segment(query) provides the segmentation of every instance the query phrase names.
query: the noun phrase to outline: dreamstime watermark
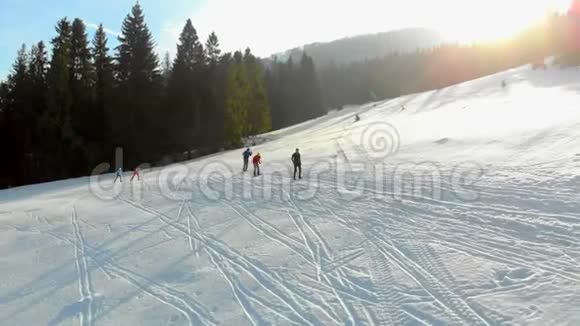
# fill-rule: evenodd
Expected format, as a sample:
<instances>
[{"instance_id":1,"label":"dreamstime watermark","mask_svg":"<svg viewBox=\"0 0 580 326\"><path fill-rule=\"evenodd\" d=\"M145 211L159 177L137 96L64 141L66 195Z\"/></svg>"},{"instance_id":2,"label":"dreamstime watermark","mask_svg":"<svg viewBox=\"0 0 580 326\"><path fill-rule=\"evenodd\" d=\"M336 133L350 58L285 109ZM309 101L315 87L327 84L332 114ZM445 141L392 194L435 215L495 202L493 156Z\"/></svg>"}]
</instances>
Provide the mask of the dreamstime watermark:
<instances>
[{"instance_id":1,"label":"dreamstime watermark","mask_svg":"<svg viewBox=\"0 0 580 326\"><path fill-rule=\"evenodd\" d=\"M114 200L123 196L139 202L147 192L153 192L169 200L180 201L201 199L211 201L240 199L256 201L293 200L307 201L326 196L336 196L345 201L361 199L421 200L434 201L449 200L474 201L478 199L477 183L484 174L484 169L476 162L461 162L451 166L428 161L418 162L408 162L396 160L396 155L401 149L400 133L391 124L380 122L354 127L347 130L336 140L337 154L329 158L312 161L307 160L308 153L303 153L304 171L301 180L294 181L294 168L289 160L268 162L263 165L261 177L253 177L251 172L242 173L239 167L225 161L209 161L205 164L175 164L155 169L148 169L148 164L141 165L141 181L127 182L123 179L123 186L113 181L114 175L103 175L112 167L106 163L96 166L90 178L89 187L92 194L102 200ZM115 168L122 168L123 158L122 150L117 149Z\"/></svg>"},{"instance_id":2,"label":"dreamstime watermark","mask_svg":"<svg viewBox=\"0 0 580 326\"><path fill-rule=\"evenodd\" d=\"M358 139L358 143L354 144L362 147L362 148L369 158L375 159L386 159L397 154L400 149L401 143L400 135L397 129L389 123L385 122L375 122L365 126ZM352 137L353 130L346 130L347 137Z\"/></svg>"}]
</instances>

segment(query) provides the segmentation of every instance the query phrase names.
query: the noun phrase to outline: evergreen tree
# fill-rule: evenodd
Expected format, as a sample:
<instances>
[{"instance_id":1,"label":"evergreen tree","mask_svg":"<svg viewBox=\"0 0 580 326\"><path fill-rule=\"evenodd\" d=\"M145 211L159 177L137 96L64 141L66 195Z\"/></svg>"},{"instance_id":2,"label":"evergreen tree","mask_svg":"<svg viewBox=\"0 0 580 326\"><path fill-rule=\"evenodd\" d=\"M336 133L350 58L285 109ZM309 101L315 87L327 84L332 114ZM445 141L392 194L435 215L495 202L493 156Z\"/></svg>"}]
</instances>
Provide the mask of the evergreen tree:
<instances>
[{"instance_id":1,"label":"evergreen tree","mask_svg":"<svg viewBox=\"0 0 580 326\"><path fill-rule=\"evenodd\" d=\"M40 119L47 109L46 105L48 62L46 48L43 42L41 41L32 47L30 55L29 71L31 87L31 91L29 96L29 100L31 104L31 110L30 115L27 119L27 124L30 128L31 146L30 152L31 169L35 171L42 170L43 161L42 154L42 145L45 139L39 129ZM36 178L31 176L32 180Z\"/></svg>"},{"instance_id":2,"label":"evergreen tree","mask_svg":"<svg viewBox=\"0 0 580 326\"><path fill-rule=\"evenodd\" d=\"M113 80L113 61L109 54L108 41L103 25L100 23L96 32L92 43L93 47L92 54L94 61L95 75L95 83L97 91L97 97L103 94L105 86L112 87L108 85L111 84Z\"/></svg>"},{"instance_id":3,"label":"evergreen tree","mask_svg":"<svg viewBox=\"0 0 580 326\"><path fill-rule=\"evenodd\" d=\"M200 144L200 140L195 138L202 136L202 114L201 110L204 103L204 83L203 83L205 71L205 54L196 31L190 19L188 19L181 33L177 47L177 51L169 84L169 101L171 109L169 124L175 129L171 138L180 150L189 150L194 146Z\"/></svg>"},{"instance_id":4,"label":"evergreen tree","mask_svg":"<svg viewBox=\"0 0 580 326\"><path fill-rule=\"evenodd\" d=\"M218 149L223 148L227 142L225 130L227 126L226 122L227 112L227 96L228 78L232 57L230 53L226 53L220 56L216 64L211 64L211 59L208 68L209 91L207 96L208 100L208 107L213 108L210 112L207 122L207 129L206 133L210 141L207 145L213 148Z\"/></svg>"},{"instance_id":5,"label":"evergreen tree","mask_svg":"<svg viewBox=\"0 0 580 326\"><path fill-rule=\"evenodd\" d=\"M154 82L158 76L158 60L157 56L154 52L154 44L152 36L145 22L145 17L141 7L138 2L132 9L131 13L127 15L122 25L121 35L118 39L120 44L116 49L118 53L117 58L118 62L117 71L120 83L128 83L128 86L140 86L139 83L148 82Z\"/></svg>"},{"instance_id":6,"label":"evergreen tree","mask_svg":"<svg viewBox=\"0 0 580 326\"><path fill-rule=\"evenodd\" d=\"M32 47L30 57L30 65L29 69L33 82L38 86L46 87L46 83L48 68L49 67L47 54L46 47L42 40ZM35 93L36 92L40 93L44 93L44 89L36 89Z\"/></svg>"},{"instance_id":7,"label":"evergreen tree","mask_svg":"<svg viewBox=\"0 0 580 326\"><path fill-rule=\"evenodd\" d=\"M12 71L8 78L5 111L6 124L8 136L11 141L5 149L5 157L10 158L10 160L8 168L12 175L12 182L17 184L26 179L29 163L26 154L30 149L32 141L31 135L32 129L27 120L33 113L30 100L31 82L29 72L29 59L25 45L22 45L13 64Z\"/></svg>"},{"instance_id":8,"label":"evergreen tree","mask_svg":"<svg viewBox=\"0 0 580 326\"><path fill-rule=\"evenodd\" d=\"M73 91L73 95L83 96L86 94L79 93L91 88L94 79L93 76L94 68L92 64L92 55L89 46L88 36L86 32L86 27L84 23L81 19L77 18L73 21L71 28L70 67L71 78L70 78Z\"/></svg>"},{"instance_id":9,"label":"evergreen tree","mask_svg":"<svg viewBox=\"0 0 580 326\"><path fill-rule=\"evenodd\" d=\"M91 158L92 164L96 163L95 160L104 160L106 155L113 152L113 131L110 125L115 113L113 109L113 88L114 84L113 67L113 61L109 53L108 43L108 39L102 24L99 25L92 41L92 53L94 69L93 93L94 99L93 105L95 130L91 133L95 143L92 147L99 148L100 157L95 155Z\"/></svg>"},{"instance_id":10,"label":"evergreen tree","mask_svg":"<svg viewBox=\"0 0 580 326\"><path fill-rule=\"evenodd\" d=\"M205 65L205 55L203 47L199 40L197 32L193 26L192 21L188 18L179 39L179 43L177 46L177 52L174 67L189 73L195 72Z\"/></svg>"},{"instance_id":11,"label":"evergreen tree","mask_svg":"<svg viewBox=\"0 0 580 326\"><path fill-rule=\"evenodd\" d=\"M243 56L241 52L236 52L228 68L228 76L225 119L225 145L228 147L239 147L242 143L242 139L246 134L246 127L249 103L250 101L250 85L249 85L245 67L243 61Z\"/></svg>"},{"instance_id":12,"label":"evergreen tree","mask_svg":"<svg viewBox=\"0 0 580 326\"><path fill-rule=\"evenodd\" d=\"M278 60L276 56L273 61L269 66L266 71L265 76L265 82L267 90L270 103L271 111L272 126L275 130L283 127L285 121L283 108L282 81L281 83L282 64Z\"/></svg>"},{"instance_id":13,"label":"evergreen tree","mask_svg":"<svg viewBox=\"0 0 580 326\"><path fill-rule=\"evenodd\" d=\"M17 53L16 59L12 67L12 71L8 79L8 83L10 91L9 98L11 106L13 111L22 112L27 104L27 98L30 84L29 65L29 58L25 44L23 44Z\"/></svg>"},{"instance_id":14,"label":"evergreen tree","mask_svg":"<svg viewBox=\"0 0 580 326\"><path fill-rule=\"evenodd\" d=\"M7 110L8 102L8 86L5 82L1 81L0 82L0 114L4 114ZM2 115L3 119L6 116ZM4 121L6 120L1 120Z\"/></svg>"},{"instance_id":15,"label":"evergreen tree","mask_svg":"<svg viewBox=\"0 0 580 326\"><path fill-rule=\"evenodd\" d=\"M217 35L213 31L209 36L206 42L205 47L206 55L208 62L210 66L214 66L219 62L221 51L219 48L219 41Z\"/></svg>"},{"instance_id":16,"label":"evergreen tree","mask_svg":"<svg viewBox=\"0 0 580 326\"><path fill-rule=\"evenodd\" d=\"M264 78L271 109L271 114L272 126L277 129L318 117L326 114L323 95L314 63L312 59L304 53L298 65L295 65L291 57L286 63L280 62L276 59L272 62Z\"/></svg>"},{"instance_id":17,"label":"evergreen tree","mask_svg":"<svg viewBox=\"0 0 580 326\"><path fill-rule=\"evenodd\" d=\"M16 113L20 114L27 109L30 81L29 67L30 63L25 43L23 44L17 53L16 59L12 67L12 71L8 78L9 92L9 107Z\"/></svg>"},{"instance_id":18,"label":"evergreen tree","mask_svg":"<svg viewBox=\"0 0 580 326\"><path fill-rule=\"evenodd\" d=\"M166 86L167 88L169 81L172 71L172 63L171 61L169 52L166 52L163 60L162 65L161 72L165 88Z\"/></svg>"},{"instance_id":19,"label":"evergreen tree","mask_svg":"<svg viewBox=\"0 0 580 326\"><path fill-rule=\"evenodd\" d=\"M64 18L57 23L56 29L57 35L51 42L52 46L52 53L47 85L48 89L47 96L47 110L42 117L41 126L41 131L45 136L45 148L46 156L52 158L44 165L47 170L46 174L53 178L58 177L62 178L68 176L69 157L68 153L73 146L77 144L77 138L72 127L71 120L72 94L70 90L70 75L71 31L71 26L68 19Z\"/></svg>"},{"instance_id":20,"label":"evergreen tree","mask_svg":"<svg viewBox=\"0 0 580 326\"><path fill-rule=\"evenodd\" d=\"M250 49L247 49L244 55L244 64L247 75L249 87L249 95L248 112L245 136L255 135L269 131L270 131L272 126L268 96L264 82L264 77L261 63L260 63L256 57L252 55Z\"/></svg>"},{"instance_id":21,"label":"evergreen tree","mask_svg":"<svg viewBox=\"0 0 580 326\"><path fill-rule=\"evenodd\" d=\"M308 56L304 52L300 64L300 82L299 86L300 90L298 96L304 100L301 110L300 118L306 120L322 116L326 114L326 112L323 101L321 88L319 82L314 63L312 58Z\"/></svg>"},{"instance_id":22,"label":"evergreen tree","mask_svg":"<svg viewBox=\"0 0 580 326\"><path fill-rule=\"evenodd\" d=\"M0 146L3 150L5 157L5 159L0 160L0 189L3 188L12 186L15 182L13 173L8 173L15 164L16 160L11 158L14 153L14 148L12 140L13 136L11 132L11 121L9 121L8 110L8 87L7 83L0 81Z\"/></svg>"},{"instance_id":23,"label":"evergreen tree","mask_svg":"<svg viewBox=\"0 0 580 326\"><path fill-rule=\"evenodd\" d=\"M102 125L101 117L96 111L94 104L93 84L95 80L91 52L84 22L80 19L76 18L73 22L71 28L70 63L70 87L72 98L71 114L73 127L78 138L73 149L73 154L75 170L75 174L83 175L90 171L90 167L98 163L97 161L100 156L100 148L95 143L102 141L101 136Z\"/></svg>"},{"instance_id":24,"label":"evergreen tree","mask_svg":"<svg viewBox=\"0 0 580 326\"><path fill-rule=\"evenodd\" d=\"M159 133L161 128L158 124L162 116L159 111L161 90L161 79L158 68L158 59L154 51L154 42L147 26L141 6L137 3L123 22L121 34L118 39L120 45L116 48L118 63L116 67L116 73L118 85L115 113L112 123L114 132L118 137L115 142L123 146L130 165L145 162L154 157L161 148Z\"/></svg>"},{"instance_id":25,"label":"evergreen tree","mask_svg":"<svg viewBox=\"0 0 580 326\"><path fill-rule=\"evenodd\" d=\"M95 105L95 109L102 117L101 125L107 132L109 128L106 127L108 119L113 116L113 112L109 109L113 102L111 98L112 96L114 80L113 71L113 61L110 55L109 56L108 40L102 24L100 24L96 32L92 43L93 45L92 56L93 56L95 75L94 73Z\"/></svg>"}]
</instances>

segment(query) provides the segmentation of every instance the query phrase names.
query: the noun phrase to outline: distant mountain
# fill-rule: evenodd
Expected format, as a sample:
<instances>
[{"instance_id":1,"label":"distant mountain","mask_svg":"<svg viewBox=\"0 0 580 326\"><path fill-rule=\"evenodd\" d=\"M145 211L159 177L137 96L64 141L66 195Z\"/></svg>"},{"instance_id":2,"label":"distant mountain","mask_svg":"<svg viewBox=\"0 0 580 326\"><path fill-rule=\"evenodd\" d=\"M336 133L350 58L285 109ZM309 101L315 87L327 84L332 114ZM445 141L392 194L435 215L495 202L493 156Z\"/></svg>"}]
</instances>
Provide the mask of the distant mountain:
<instances>
[{"instance_id":1,"label":"distant mountain","mask_svg":"<svg viewBox=\"0 0 580 326\"><path fill-rule=\"evenodd\" d=\"M292 49L285 52L273 55L269 58L272 60L276 57L282 61L286 61L290 56L295 61L299 60L304 52L313 58L318 69L328 65L332 62L339 65L381 57L391 53L397 52L402 53L435 46L445 42L445 38L439 33L429 29L419 28L404 29L374 34L369 34L351 37L325 43L315 43Z\"/></svg>"}]
</instances>

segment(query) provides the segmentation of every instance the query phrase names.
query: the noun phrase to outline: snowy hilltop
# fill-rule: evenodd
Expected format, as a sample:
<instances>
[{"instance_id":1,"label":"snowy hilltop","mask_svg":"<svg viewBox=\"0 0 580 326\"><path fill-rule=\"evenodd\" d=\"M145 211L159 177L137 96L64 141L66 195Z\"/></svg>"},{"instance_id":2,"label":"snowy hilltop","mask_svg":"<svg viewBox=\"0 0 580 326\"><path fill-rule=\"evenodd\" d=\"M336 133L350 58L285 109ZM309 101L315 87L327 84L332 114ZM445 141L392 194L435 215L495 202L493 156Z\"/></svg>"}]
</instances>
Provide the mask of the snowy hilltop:
<instances>
[{"instance_id":1,"label":"snowy hilltop","mask_svg":"<svg viewBox=\"0 0 580 326\"><path fill-rule=\"evenodd\" d=\"M0 191L0 277L0 325L335 325L580 325L580 90L580 70L572 69L533 70L527 66L440 90L334 111L323 117L258 137L249 158L250 170L256 154L261 153L260 177L243 171L243 148L160 169L141 169L139 179L124 171L116 183L114 173ZM293 180L293 154L299 148L303 179Z\"/></svg>"}]
</instances>

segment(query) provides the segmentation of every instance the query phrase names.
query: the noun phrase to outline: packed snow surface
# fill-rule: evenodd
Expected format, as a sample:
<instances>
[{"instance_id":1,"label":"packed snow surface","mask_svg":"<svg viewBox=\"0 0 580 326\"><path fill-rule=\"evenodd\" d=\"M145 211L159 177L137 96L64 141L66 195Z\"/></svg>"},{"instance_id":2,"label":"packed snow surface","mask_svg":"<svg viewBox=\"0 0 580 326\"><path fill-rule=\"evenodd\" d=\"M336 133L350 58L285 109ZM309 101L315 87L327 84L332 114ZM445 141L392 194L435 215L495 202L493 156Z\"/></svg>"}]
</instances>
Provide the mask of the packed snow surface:
<instances>
[{"instance_id":1,"label":"packed snow surface","mask_svg":"<svg viewBox=\"0 0 580 326\"><path fill-rule=\"evenodd\" d=\"M257 138L253 152L263 154L262 177L242 172L242 149L164 168L143 170L145 180L129 182L129 171L121 183L113 184L113 175L77 179L0 191L0 325L493 325L580 325L580 71L572 69L537 71L524 67L436 91L330 112L327 116ZM290 157L297 147L301 149L304 179L293 182Z\"/></svg>"}]
</instances>

